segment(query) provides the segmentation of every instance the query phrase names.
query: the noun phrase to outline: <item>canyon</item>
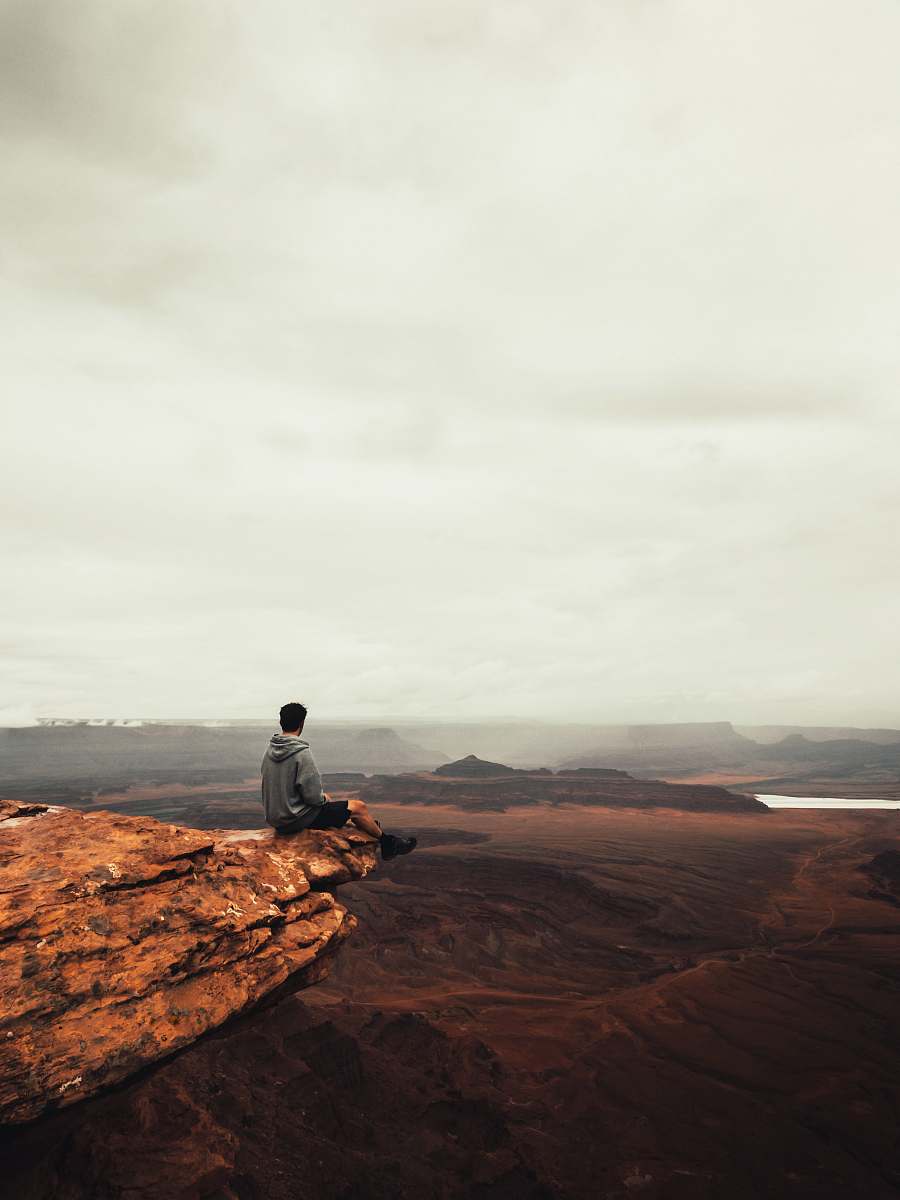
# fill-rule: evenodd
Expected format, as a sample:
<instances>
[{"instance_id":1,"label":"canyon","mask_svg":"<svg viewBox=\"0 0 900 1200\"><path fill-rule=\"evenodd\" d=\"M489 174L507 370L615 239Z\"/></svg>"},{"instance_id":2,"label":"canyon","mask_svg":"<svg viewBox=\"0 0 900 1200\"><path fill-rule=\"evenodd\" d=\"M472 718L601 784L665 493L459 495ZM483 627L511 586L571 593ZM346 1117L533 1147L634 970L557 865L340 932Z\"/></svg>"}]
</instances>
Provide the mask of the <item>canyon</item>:
<instances>
[{"instance_id":1,"label":"canyon","mask_svg":"<svg viewBox=\"0 0 900 1200\"><path fill-rule=\"evenodd\" d=\"M469 779L456 798L372 802L385 827L420 837L410 857L354 873L345 861L334 906L352 914L355 931L319 960L331 969L299 992L287 980L182 1047L90 1097L4 1130L0 1145L3 1174L21 1200L138 1200L162 1196L227 1200L482 1198L486 1200L718 1200L722 1197L886 1198L900 1193L896 1130L900 1107L898 828L895 814L689 809L553 802L468 804ZM223 834L182 828L181 838L216 849ZM94 805L83 822L110 820Z\"/></svg>"},{"instance_id":2,"label":"canyon","mask_svg":"<svg viewBox=\"0 0 900 1200\"><path fill-rule=\"evenodd\" d=\"M803 795L900 798L900 731L777 727L736 727L721 721L689 724L613 726L484 723L399 725L395 728L312 723L308 729L320 769L328 774L364 776L433 773L449 761L475 755L509 769L570 774L580 768L624 772L635 778L701 786L717 786L745 794L760 792ZM206 787L249 795L258 777L259 760L272 728L263 722L166 723L95 723L84 721L0 729L0 794L58 805L80 805L116 797L124 788L189 789L194 797ZM175 805L170 819L185 819Z\"/></svg>"}]
</instances>

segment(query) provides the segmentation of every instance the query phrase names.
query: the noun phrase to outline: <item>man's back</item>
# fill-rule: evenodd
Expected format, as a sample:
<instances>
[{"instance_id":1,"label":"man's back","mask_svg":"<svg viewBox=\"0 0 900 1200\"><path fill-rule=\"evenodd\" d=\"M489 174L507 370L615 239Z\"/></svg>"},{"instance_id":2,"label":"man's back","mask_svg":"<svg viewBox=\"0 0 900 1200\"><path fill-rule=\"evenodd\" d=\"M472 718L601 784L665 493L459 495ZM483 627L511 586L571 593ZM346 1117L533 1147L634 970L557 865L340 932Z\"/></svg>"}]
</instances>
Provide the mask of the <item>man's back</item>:
<instances>
[{"instance_id":1,"label":"man's back","mask_svg":"<svg viewBox=\"0 0 900 1200\"><path fill-rule=\"evenodd\" d=\"M289 824L296 829L313 820L325 801L320 776L307 742L295 734L276 733L272 737L261 764L262 783L261 794L267 823L277 828Z\"/></svg>"}]
</instances>

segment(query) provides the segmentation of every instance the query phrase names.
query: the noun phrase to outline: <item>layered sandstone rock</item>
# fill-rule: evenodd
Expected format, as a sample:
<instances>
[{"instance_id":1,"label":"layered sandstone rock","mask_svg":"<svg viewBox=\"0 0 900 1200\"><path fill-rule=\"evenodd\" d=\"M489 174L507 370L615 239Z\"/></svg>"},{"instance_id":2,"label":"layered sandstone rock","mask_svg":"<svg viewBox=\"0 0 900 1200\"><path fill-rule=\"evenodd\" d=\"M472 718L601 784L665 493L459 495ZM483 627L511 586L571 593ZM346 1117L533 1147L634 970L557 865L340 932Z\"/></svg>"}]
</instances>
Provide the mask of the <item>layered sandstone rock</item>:
<instances>
[{"instance_id":1,"label":"layered sandstone rock","mask_svg":"<svg viewBox=\"0 0 900 1200\"><path fill-rule=\"evenodd\" d=\"M266 831L200 831L102 811L91 813L0 800L0 1122L21 1122L107 1087L193 1041L291 979L291 986L305 986L327 973L326 954L353 930L356 922L326 889L363 876L376 864L375 842L354 830L311 831L285 838Z\"/></svg>"}]
</instances>

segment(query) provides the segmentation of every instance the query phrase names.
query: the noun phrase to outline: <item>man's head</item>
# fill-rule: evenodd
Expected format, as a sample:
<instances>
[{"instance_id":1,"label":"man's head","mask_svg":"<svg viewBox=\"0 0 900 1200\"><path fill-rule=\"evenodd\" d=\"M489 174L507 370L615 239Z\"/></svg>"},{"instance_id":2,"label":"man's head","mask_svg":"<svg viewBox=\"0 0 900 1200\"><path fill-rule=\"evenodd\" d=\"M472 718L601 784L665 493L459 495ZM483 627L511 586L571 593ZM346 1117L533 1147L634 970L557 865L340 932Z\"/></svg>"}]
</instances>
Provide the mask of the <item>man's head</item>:
<instances>
[{"instance_id":1,"label":"man's head","mask_svg":"<svg viewBox=\"0 0 900 1200\"><path fill-rule=\"evenodd\" d=\"M281 729L284 733L301 733L307 713L305 706L298 702L290 702L281 707L279 716Z\"/></svg>"}]
</instances>

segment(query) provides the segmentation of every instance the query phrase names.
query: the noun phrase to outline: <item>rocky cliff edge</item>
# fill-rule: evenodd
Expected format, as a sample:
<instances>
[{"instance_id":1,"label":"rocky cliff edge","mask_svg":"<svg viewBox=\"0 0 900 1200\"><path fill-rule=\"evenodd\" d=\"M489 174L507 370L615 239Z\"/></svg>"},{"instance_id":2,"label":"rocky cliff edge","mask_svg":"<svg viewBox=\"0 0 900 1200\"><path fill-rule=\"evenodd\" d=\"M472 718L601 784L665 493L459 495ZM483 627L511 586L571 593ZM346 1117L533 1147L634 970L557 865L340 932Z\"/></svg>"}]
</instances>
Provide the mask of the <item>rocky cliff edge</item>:
<instances>
[{"instance_id":1,"label":"rocky cliff edge","mask_svg":"<svg viewBox=\"0 0 900 1200\"><path fill-rule=\"evenodd\" d=\"M304 987L326 975L328 954L357 924L328 889L367 874L376 863L376 842L355 830L311 831L279 838L271 831L202 831L160 823L155 819L0 801L0 1122L21 1122L114 1085L139 1069L183 1047L291 980L290 987Z\"/></svg>"}]
</instances>

